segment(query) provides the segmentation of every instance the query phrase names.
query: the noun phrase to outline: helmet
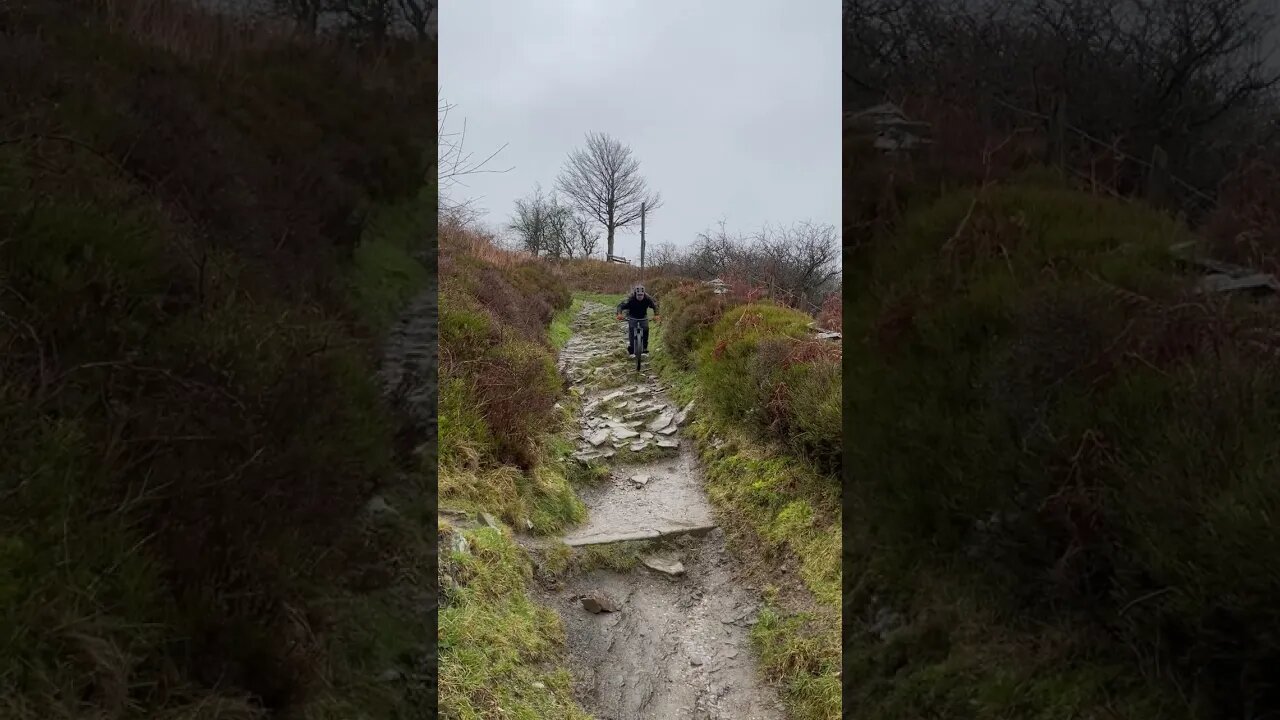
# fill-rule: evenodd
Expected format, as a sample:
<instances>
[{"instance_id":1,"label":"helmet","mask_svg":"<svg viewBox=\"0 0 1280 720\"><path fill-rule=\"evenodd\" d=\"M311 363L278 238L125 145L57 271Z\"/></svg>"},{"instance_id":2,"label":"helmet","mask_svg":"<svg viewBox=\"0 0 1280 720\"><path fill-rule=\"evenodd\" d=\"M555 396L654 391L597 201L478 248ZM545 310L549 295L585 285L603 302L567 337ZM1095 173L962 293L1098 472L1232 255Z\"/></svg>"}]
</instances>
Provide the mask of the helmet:
<instances>
[{"instance_id":1,"label":"helmet","mask_svg":"<svg viewBox=\"0 0 1280 720\"><path fill-rule=\"evenodd\" d=\"M637 294L644 293L645 289L643 285L637 284L633 289L632 293Z\"/></svg>"}]
</instances>

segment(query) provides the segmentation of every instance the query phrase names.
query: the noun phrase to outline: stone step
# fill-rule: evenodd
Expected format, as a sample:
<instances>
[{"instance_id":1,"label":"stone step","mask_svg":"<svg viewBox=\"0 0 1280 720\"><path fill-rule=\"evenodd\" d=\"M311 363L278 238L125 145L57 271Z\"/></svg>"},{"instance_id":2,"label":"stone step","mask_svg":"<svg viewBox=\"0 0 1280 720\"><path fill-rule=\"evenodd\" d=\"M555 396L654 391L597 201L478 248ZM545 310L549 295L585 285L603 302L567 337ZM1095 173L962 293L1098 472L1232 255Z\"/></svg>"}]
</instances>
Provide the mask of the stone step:
<instances>
[{"instance_id":1,"label":"stone step","mask_svg":"<svg viewBox=\"0 0 1280 720\"><path fill-rule=\"evenodd\" d=\"M614 532L603 532L590 535L565 538L563 542L570 547L579 547L591 545L598 545L640 540L652 540L688 534L698 536L704 535L717 527L714 523L700 525L682 525L659 528L651 528Z\"/></svg>"}]
</instances>

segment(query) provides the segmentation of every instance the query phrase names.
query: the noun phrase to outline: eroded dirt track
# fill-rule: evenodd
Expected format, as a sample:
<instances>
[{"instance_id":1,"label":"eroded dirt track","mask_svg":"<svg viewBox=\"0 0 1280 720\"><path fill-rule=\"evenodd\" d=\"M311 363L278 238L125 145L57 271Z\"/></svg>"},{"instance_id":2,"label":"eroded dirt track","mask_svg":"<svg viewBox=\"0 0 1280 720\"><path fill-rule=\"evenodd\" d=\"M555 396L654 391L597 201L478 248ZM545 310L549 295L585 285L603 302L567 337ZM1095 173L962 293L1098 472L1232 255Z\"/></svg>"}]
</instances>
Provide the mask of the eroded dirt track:
<instances>
[{"instance_id":1,"label":"eroded dirt track","mask_svg":"<svg viewBox=\"0 0 1280 720\"><path fill-rule=\"evenodd\" d=\"M645 552L642 559L666 569L657 571L643 563L627 573L598 570L570 577L557 587L544 589L542 600L561 614L580 702L600 720L780 720L784 717L776 692L759 677L751 648L750 631L758 606L758 593L738 580L738 566L729 553L703 489L698 463L691 443L681 440L681 431L694 407L675 407L647 368L641 376L626 362L624 338L608 307L588 302L574 321L574 336L561 352L561 368L583 397L579 460L613 462L611 480L583 494L590 519L563 539L573 546L667 534ZM594 614L583 608L582 596L603 594L616 604L616 611ZM670 574L675 561L683 572Z\"/></svg>"}]
</instances>

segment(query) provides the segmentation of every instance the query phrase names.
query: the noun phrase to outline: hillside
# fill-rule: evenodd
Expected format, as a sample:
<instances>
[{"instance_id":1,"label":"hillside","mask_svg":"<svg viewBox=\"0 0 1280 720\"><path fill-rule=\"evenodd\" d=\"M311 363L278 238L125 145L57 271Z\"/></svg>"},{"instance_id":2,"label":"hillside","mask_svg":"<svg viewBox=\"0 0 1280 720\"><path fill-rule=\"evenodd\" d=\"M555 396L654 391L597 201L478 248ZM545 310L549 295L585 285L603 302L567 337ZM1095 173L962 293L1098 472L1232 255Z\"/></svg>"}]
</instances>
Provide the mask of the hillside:
<instances>
[{"instance_id":1,"label":"hillside","mask_svg":"<svg viewBox=\"0 0 1280 720\"><path fill-rule=\"evenodd\" d=\"M430 496L415 478L413 428L385 401L375 372L383 336L410 299L427 290L434 260L434 48L392 43L359 51L338 41L242 24L176 4L31 2L0 8L0 341L0 715L7 717L423 717L434 690L429 671L429 580L415 577L429 557Z\"/></svg>"},{"instance_id":2,"label":"hillside","mask_svg":"<svg viewBox=\"0 0 1280 720\"><path fill-rule=\"evenodd\" d=\"M983 188L917 198L898 219L859 250L860 282L846 300L848 399L845 436L855 477L847 486L846 574L862 578L844 597L854 628L844 647L845 679L866 717L1213 718L1269 716L1277 710L1275 604L1280 588L1273 517L1280 495L1270 478L1276 453L1277 373L1270 345L1275 326L1271 307L1248 298L1195 292L1195 278L1177 264L1169 245L1197 238L1188 228L1148 205L1086 193L1051 172L1035 170Z\"/></svg>"},{"instance_id":3,"label":"hillside","mask_svg":"<svg viewBox=\"0 0 1280 720\"><path fill-rule=\"evenodd\" d=\"M839 349L828 340L814 340L804 314L742 295L715 296L701 285L651 271L646 281L663 302L664 320L654 326L652 363L640 372L628 361L612 308L634 281L635 269L591 260L555 260L499 249L491 236L464 224L447 224L441 234L440 545L441 549L440 680L442 717L671 717L695 707L714 718L835 718L839 716ZM600 597L614 611L594 615L588 600ZM767 397L751 394L754 387L773 388ZM653 568L676 568L671 580Z\"/></svg>"}]
</instances>

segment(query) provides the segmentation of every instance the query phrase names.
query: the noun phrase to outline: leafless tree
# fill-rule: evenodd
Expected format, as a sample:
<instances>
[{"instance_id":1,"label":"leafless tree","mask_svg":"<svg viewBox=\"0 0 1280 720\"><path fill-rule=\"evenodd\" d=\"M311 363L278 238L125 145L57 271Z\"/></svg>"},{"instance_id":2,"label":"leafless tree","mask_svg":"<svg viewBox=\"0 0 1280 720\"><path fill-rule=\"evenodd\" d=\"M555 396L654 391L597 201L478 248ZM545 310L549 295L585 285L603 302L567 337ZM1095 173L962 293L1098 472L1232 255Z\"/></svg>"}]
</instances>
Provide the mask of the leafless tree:
<instances>
[{"instance_id":1,"label":"leafless tree","mask_svg":"<svg viewBox=\"0 0 1280 720\"><path fill-rule=\"evenodd\" d=\"M640 172L640 165L629 147L604 133L587 133L585 147L573 151L565 162L556 185L575 205L580 212L598 222L606 231L608 255L613 255L615 230L633 225L640 220L642 203L650 213L661 205L661 194L651 192Z\"/></svg>"},{"instance_id":2,"label":"leafless tree","mask_svg":"<svg viewBox=\"0 0 1280 720\"><path fill-rule=\"evenodd\" d=\"M646 259L647 263L650 267L674 267L681 259L679 249L673 243L667 242L657 243L647 250L648 256Z\"/></svg>"},{"instance_id":3,"label":"leafless tree","mask_svg":"<svg viewBox=\"0 0 1280 720\"><path fill-rule=\"evenodd\" d=\"M465 181L467 177L479 174L508 172L511 168L492 169L487 166L507 145L503 145L488 155L480 157L467 150L465 145L467 128L465 118L459 131L447 130L449 115L455 106L442 100L438 103L437 158L434 170L441 213L452 213L463 216L474 216L476 212L474 198L460 197L459 189L467 187Z\"/></svg>"},{"instance_id":4,"label":"leafless tree","mask_svg":"<svg viewBox=\"0 0 1280 720\"><path fill-rule=\"evenodd\" d=\"M595 254L599 247L600 233L594 227L591 219L575 213L572 217L572 227L575 245L581 253L581 257L588 258Z\"/></svg>"},{"instance_id":5,"label":"leafless tree","mask_svg":"<svg viewBox=\"0 0 1280 720\"><path fill-rule=\"evenodd\" d=\"M346 33L355 37L368 39L376 45L381 45L393 34L399 16L396 0L332 0L332 7L343 18Z\"/></svg>"},{"instance_id":6,"label":"leafless tree","mask_svg":"<svg viewBox=\"0 0 1280 720\"><path fill-rule=\"evenodd\" d=\"M574 223L574 215L571 207L561 203L553 193L548 202L548 222L547 253L555 258L573 258L576 250Z\"/></svg>"},{"instance_id":7,"label":"leafless tree","mask_svg":"<svg viewBox=\"0 0 1280 720\"><path fill-rule=\"evenodd\" d=\"M554 258L573 257L577 248L574 217L571 209L560 201L554 192L547 194L538 183L531 194L516 201L514 214L508 226L518 237L523 249L534 254Z\"/></svg>"},{"instance_id":8,"label":"leafless tree","mask_svg":"<svg viewBox=\"0 0 1280 720\"><path fill-rule=\"evenodd\" d=\"M300 30L309 35L315 35L319 27L321 18L331 11L332 5L331 0L275 0L274 5L277 12L293 21Z\"/></svg>"},{"instance_id":9,"label":"leafless tree","mask_svg":"<svg viewBox=\"0 0 1280 720\"><path fill-rule=\"evenodd\" d=\"M438 10L438 0L396 0L402 20L413 32L418 41L425 41L435 37L436 17Z\"/></svg>"},{"instance_id":10,"label":"leafless tree","mask_svg":"<svg viewBox=\"0 0 1280 720\"><path fill-rule=\"evenodd\" d=\"M686 272L701 279L710 279L722 275L737 261L744 242L742 238L729 234L726 225L726 221L721 219L716 230L709 229L699 234L681 263Z\"/></svg>"},{"instance_id":11,"label":"leafless tree","mask_svg":"<svg viewBox=\"0 0 1280 720\"><path fill-rule=\"evenodd\" d=\"M1214 186L1225 166L1265 128L1263 107L1271 104L1280 81L1280 70L1274 62L1276 22L1271 5L1250 0L844 0L845 95L864 105L882 99L927 98L934 102L976 108L991 133L1004 133L1035 114L1048 117L1064 102L1069 123L1095 138L1120 143L1127 152L1146 158L1156 144L1167 150L1174 173L1203 186Z\"/></svg>"},{"instance_id":12,"label":"leafless tree","mask_svg":"<svg viewBox=\"0 0 1280 720\"><path fill-rule=\"evenodd\" d=\"M767 226L751 236L730 234L723 219L716 228L702 233L683 254L670 245L660 251L662 259L653 264L664 265L678 272L700 279L735 277L754 285L771 289L777 299L812 312L829 294L839 291L840 279L841 242L834 226L809 222L799 222L789 227Z\"/></svg>"},{"instance_id":13,"label":"leafless tree","mask_svg":"<svg viewBox=\"0 0 1280 720\"><path fill-rule=\"evenodd\" d=\"M830 225L801 222L789 228L777 227L765 227L755 237L748 252L740 255L750 261L746 269L748 274L779 288L794 298L803 299L807 304L816 305L833 290L833 283L840 275L841 245L835 228Z\"/></svg>"},{"instance_id":14,"label":"leafless tree","mask_svg":"<svg viewBox=\"0 0 1280 720\"><path fill-rule=\"evenodd\" d=\"M544 193L539 183L530 195L515 201L515 212L508 226L519 238L523 248L536 256L549 247L548 239L550 235L552 207L551 199Z\"/></svg>"}]
</instances>

